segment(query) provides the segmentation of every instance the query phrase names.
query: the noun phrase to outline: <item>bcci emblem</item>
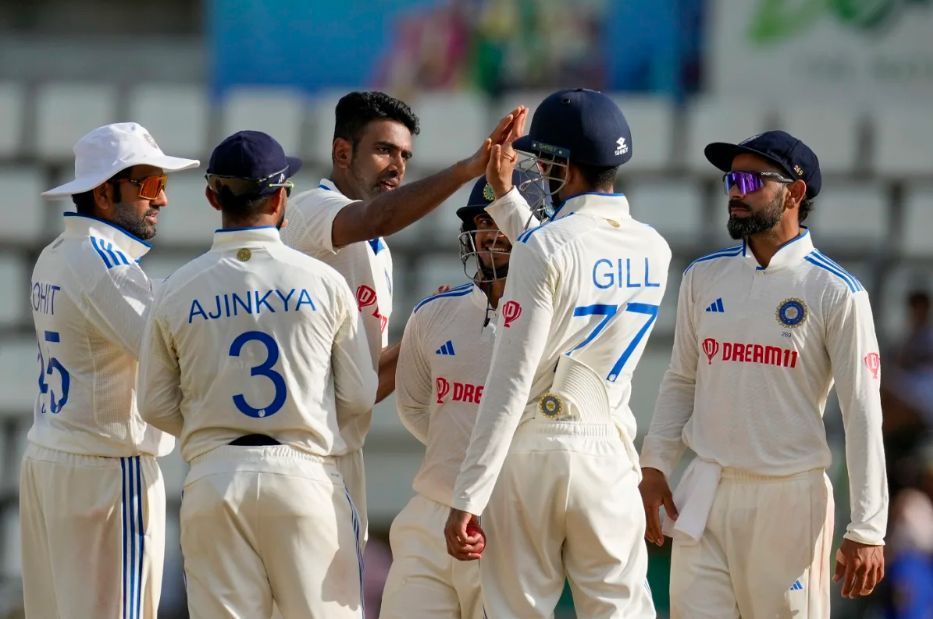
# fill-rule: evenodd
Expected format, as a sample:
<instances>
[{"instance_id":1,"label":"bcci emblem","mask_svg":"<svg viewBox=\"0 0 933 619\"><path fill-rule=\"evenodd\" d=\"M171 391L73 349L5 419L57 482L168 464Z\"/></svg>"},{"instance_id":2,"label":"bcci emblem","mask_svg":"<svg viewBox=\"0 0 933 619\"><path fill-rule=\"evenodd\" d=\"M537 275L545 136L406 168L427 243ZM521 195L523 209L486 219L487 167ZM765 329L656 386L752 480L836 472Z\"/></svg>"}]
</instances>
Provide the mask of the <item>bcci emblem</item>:
<instances>
[{"instance_id":1,"label":"bcci emblem","mask_svg":"<svg viewBox=\"0 0 933 619\"><path fill-rule=\"evenodd\" d=\"M495 199L495 194L491 186L488 182L484 187L482 193L483 198L489 202L493 202Z\"/></svg>"},{"instance_id":2,"label":"bcci emblem","mask_svg":"<svg viewBox=\"0 0 933 619\"><path fill-rule=\"evenodd\" d=\"M807 306L802 299L796 298L789 298L781 302L778 307L776 313L776 319L783 326L791 328L795 328L801 325L805 322L808 312Z\"/></svg>"},{"instance_id":3,"label":"bcci emblem","mask_svg":"<svg viewBox=\"0 0 933 619\"><path fill-rule=\"evenodd\" d=\"M147 132L143 132L142 135L143 139L153 148L157 150L161 150L157 143L151 135Z\"/></svg>"},{"instance_id":4,"label":"bcci emblem","mask_svg":"<svg viewBox=\"0 0 933 619\"><path fill-rule=\"evenodd\" d=\"M542 414L549 419L553 419L559 416L562 411L562 402L558 396L551 394L546 394L540 399L539 408Z\"/></svg>"}]
</instances>

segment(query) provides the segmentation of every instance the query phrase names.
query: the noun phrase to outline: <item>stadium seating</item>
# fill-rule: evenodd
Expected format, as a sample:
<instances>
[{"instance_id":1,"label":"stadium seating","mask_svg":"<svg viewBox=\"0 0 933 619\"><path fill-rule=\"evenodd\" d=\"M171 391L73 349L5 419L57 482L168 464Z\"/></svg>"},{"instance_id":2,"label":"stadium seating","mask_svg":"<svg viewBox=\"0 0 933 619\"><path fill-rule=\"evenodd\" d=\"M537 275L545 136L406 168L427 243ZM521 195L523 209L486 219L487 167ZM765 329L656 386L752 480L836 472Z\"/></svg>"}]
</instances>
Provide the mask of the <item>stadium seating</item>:
<instances>
[{"instance_id":1,"label":"stadium seating","mask_svg":"<svg viewBox=\"0 0 933 619\"><path fill-rule=\"evenodd\" d=\"M20 84L1 82L0 87L0 159L13 157L19 153L25 116L24 88Z\"/></svg>"},{"instance_id":2,"label":"stadium seating","mask_svg":"<svg viewBox=\"0 0 933 619\"><path fill-rule=\"evenodd\" d=\"M280 89L249 89L243 88L230 93L224 100L221 129L210 142L212 147L226 137L240 130L257 130L266 132L278 140L287 153L300 153L304 139L306 103L304 96L292 90Z\"/></svg>"},{"instance_id":3,"label":"stadium seating","mask_svg":"<svg viewBox=\"0 0 933 619\"><path fill-rule=\"evenodd\" d=\"M710 176L721 174L706 160L703 152L706 145L716 141L735 142L745 139L770 128L767 107L760 102L732 97L721 97L703 96L688 102L685 111L685 120L686 124L683 142L679 145L681 158L679 163L688 171Z\"/></svg>"},{"instance_id":4,"label":"stadium seating","mask_svg":"<svg viewBox=\"0 0 933 619\"><path fill-rule=\"evenodd\" d=\"M42 159L54 162L67 162L73 159L73 145L79 138L95 128L119 119L115 86L103 84L77 83L51 83L39 87L35 100L37 120L33 152Z\"/></svg>"},{"instance_id":5,"label":"stadium seating","mask_svg":"<svg viewBox=\"0 0 933 619\"><path fill-rule=\"evenodd\" d=\"M911 184L905 193L904 206L904 223L903 234L899 238L902 245L901 250L906 257L933 257L933 183L926 181L919 183Z\"/></svg>"},{"instance_id":6,"label":"stadium seating","mask_svg":"<svg viewBox=\"0 0 933 619\"><path fill-rule=\"evenodd\" d=\"M414 164L427 171L431 172L441 169L470 154L477 148L492 128L487 121L488 115L485 100L475 96L463 94L459 95L444 93L427 93L410 102L420 119L422 133L417 137Z\"/></svg>"},{"instance_id":7,"label":"stadium seating","mask_svg":"<svg viewBox=\"0 0 933 619\"><path fill-rule=\"evenodd\" d=\"M658 179L638 180L636 175L631 181L622 183L621 189L629 198L632 216L658 230L670 243L689 242L697 237L704 230L703 203L703 191L699 183L691 180L679 180L675 181Z\"/></svg>"},{"instance_id":8,"label":"stadium seating","mask_svg":"<svg viewBox=\"0 0 933 619\"><path fill-rule=\"evenodd\" d=\"M146 127L166 153L176 156L204 159L211 149L208 144L209 130L209 108L206 94L202 88L192 86L155 84L138 86L128 96L128 117Z\"/></svg>"},{"instance_id":9,"label":"stadium seating","mask_svg":"<svg viewBox=\"0 0 933 619\"><path fill-rule=\"evenodd\" d=\"M624 165L627 173L647 171L660 172L669 168L673 158L675 131L674 107L671 100L659 97L627 95L614 97L624 114L632 132L633 151L632 158Z\"/></svg>"},{"instance_id":10,"label":"stadium seating","mask_svg":"<svg viewBox=\"0 0 933 619\"><path fill-rule=\"evenodd\" d=\"M29 290L29 282L25 265L20 257L0 252L0 290L5 291L0 297L0 327L15 325L23 320L25 311L28 306Z\"/></svg>"},{"instance_id":11,"label":"stadium seating","mask_svg":"<svg viewBox=\"0 0 933 619\"><path fill-rule=\"evenodd\" d=\"M879 106L874 111L874 147L865 154L870 158L873 170L880 175L900 178L929 177L933 168L933 118L926 106L921 103L911 105L899 104Z\"/></svg>"},{"instance_id":12,"label":"stadium seating","mask_svg":"<svg viewBox=\"0 0 933 619\"><path fill-rule=\"evenodd\" d=\"M813 101L806 98L796 100L792 99L778 106L776 122L772 123L774 128L780 128L796 136L803 138L818 156L821 170L824 174L849 174L864 168L865 162L862 123L863 119L858 109L835 101Z\"/></svg>"},{"instance_id":13,"label":"stadium seating","mask_svg":"<svg viewBox=\"0 0 933 619\"><path fill-rule=\"evenodd\" d=\"M824 249L858 246L865 251L877 250L881 244L888 242L890 231L890 218L886 210L888 201L887 186L875 181L847 180L845 181L826 181L814 203L814 209L806 222L813 232L814 242Z\"/></svg>"},{"instance_id":14,"label":"stadium seating","mask_svg":"<svg viewBox=\"0 0 933 619\"><path fill-rule=\"evenodd\" d=\"M45 170L40 166L16 164L0 167L0 187L4 188L0 194L0 244L15 245L25 247L33 247L44 238L50 238L58 234L58 221L53 228L46 225L52 210L48 203L40 197L41 192L48 188L45 184Z\"/></svg>"}]
</instances>

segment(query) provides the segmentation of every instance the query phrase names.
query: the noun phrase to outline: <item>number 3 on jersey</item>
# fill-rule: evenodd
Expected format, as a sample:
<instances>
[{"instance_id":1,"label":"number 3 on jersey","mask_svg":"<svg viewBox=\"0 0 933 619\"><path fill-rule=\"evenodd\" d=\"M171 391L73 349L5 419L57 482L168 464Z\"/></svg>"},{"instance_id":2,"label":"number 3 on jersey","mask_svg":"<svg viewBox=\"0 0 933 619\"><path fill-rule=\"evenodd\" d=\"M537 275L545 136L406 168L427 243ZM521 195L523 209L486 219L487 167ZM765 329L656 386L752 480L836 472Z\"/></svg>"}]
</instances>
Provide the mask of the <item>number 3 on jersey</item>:
<instances>
[{"instance_id":1,"label":"number 3 on jersey","mask_svg":"<svg viewBox=\"0 0 933 619\"><path fill-rule=\"evenodd\" d=\"M606 378L609 382L615 382L630 357L649 330L657 317L659 309L658 305L639 303L627 303L623 311L647 316L647 320L635 334L613 366ZM597 315L603 317L585 339L567 353L568 355L592 342L606 327L617 314L621 306L600 304L584 306L577 306L572 314L576 317L583 317Z\"/></svg>"},{"instance_id":2,"label":"number 3 on jersey","mask_svg":"<svg viewBox=\"0 0 933 619\"><path fill-rule=\"evenodd\" d=\"M261 376L269 379L274 387L274 394L271 403L262 408L256 408L249 404L243 394L237 394L232 397L234 403L238 410L249 417L262 418L273 415L281 409L285 402L287 393L285 381L282 375L272 369L279 359L279 348L277 342L268 334L258 331L248 331L241 334L234 339L230 346L229 355L233 357L240 357L243 346L252 341L256 341L264 345L266 349L266 360L261 364L250 369L250 376Z\"/></svg>"},{"instance_id":3,"label":"number 3 on jersey","mask_svg":"<svg viewBox=\"0 0 933 619\"><path fill-rule=\"evenodd\" d=\"M38 360L40 364L40 370L38 382L41 396L48 394L48 408L43 400L40 409L42 413L50 412L54 414L60 413L68 399L70 384L70 374L51 353L51 346L47 347L45 355L41 341L38 346ZM51 377L55 372L59 373L61 389L60 397L56 397L56 392L46 380L46 376ZM60 332L44 331L44 342L51 344L60 342ZM48 357L48 366L44 361Z\"/></svg>"}]
</instances>

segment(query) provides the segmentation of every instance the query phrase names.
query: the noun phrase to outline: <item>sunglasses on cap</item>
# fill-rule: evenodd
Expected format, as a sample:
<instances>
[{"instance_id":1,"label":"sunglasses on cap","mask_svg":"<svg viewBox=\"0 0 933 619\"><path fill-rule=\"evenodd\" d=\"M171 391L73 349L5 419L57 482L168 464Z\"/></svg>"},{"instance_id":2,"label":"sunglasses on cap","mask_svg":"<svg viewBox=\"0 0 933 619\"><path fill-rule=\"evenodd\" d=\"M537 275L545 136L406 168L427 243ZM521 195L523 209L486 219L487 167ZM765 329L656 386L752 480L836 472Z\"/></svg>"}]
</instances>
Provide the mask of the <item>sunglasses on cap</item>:
<instances>
[{"instance_id":1,"label":"sunglasses on cap","mask_svg":"<svg viewBox=\"0 0 933 619\"><path fill-rule=\"evenodd\" d=\"M728 194L733 187L737 187L741 194L746 194L754 192L760 189L764 186L765 180L772 180L784 184L790 184L795 180L787 178L776 172L740 171L731 171L724 174L722 178L723 180L725 193Z\"/></svg>"},{"instance_id":2,"label":"sunglasses on cap","mask_svg":"<svg viewBox=\"0 0 933 619\"><path fill-rule=\"evenodd\" d=\"M138 198L146 200L156 200L165 189L167 185L167 175L158 175L156 176L151 176L140 179L124 178L114 179L112 182L116 183L121 182L127 182L137 186L138 190Z\"/></svg>"},{"instance_id":3,"label":"sunglasses on cap","mask_svg":"<svg viewBox=\"0 0 933 619\"><path fill-rule=\"evenodd\" d=\"M205 175L208 185L214 192L219 194L226 190L237 196L257 196L267 193L267 189L285 188L287 197L291 195L294 183L287 179L280 182L270 182L270 179L280 178L284 175L285 169L260 179L253 179L213 174L209 173Z\"/></svg>"}]
</instances>

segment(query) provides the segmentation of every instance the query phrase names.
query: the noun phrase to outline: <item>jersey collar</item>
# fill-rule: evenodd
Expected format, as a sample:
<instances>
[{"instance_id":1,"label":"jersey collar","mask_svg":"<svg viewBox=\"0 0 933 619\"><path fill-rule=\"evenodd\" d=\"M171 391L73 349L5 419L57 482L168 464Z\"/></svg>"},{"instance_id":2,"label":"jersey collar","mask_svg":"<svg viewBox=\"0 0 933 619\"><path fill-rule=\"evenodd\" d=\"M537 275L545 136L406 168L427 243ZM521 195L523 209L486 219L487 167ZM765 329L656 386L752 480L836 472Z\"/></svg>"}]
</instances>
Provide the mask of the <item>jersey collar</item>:
<instances>
[{"instance_id":1,"label":"jersey collar","mask_svg":"<svg viewBox=\"0 0 933 619\"><path fill-rule=\"evenodd\" d=\"M246 246L283 245L279 231L275 226L258 226L259 227L223 228L215 230L211 251L223 251L234 248L241 248Z\"/></svg>"},{"instance_id":2,"label":"jersey collar","mask_svg":"<svg viewBox=\"0 0 933 619\"><path fill-rule=\"evenodd\" d=\"M142 257L151 249L151 245L120 227L110 222L95 217L72 212L65 212L65 236L80 237L95 236L112 242L119 249L136 260Z\"/></svg>"},{"instance_id":3,"label":"jersey collar","mask_svg":"<svg viewBox=\"0 0 933 619\"><path fill-rule=\"evenodd\" d=\"M623 219L630 218L630 209L626 196L621 193L606 193L588 192L574 195L566 199L558 210L551 217L552 221L577 213L605 219Z\"/></svg>"},{"instance_id":4,"label":"jersey collar","mask_svg":"<svg viewBox=\"0 0 933 619\"><path fill-rule=\"evenodd\" d=\"M771 259L767 267L761 267L748 245L747 240L743 242L743 254L750 264L760 271L773 271L788 266L796 265L803 261L804 257L814 250L812 239L808 228L802 227L801 234L781 245Z\"/></svg>"},{"instance_id":5,"label":"jersey collar","mask_svg":"<svg viewBox=\"0 0 933 619\"><path fill-rule=\"evenodd\" d=\"M336 192L341 195L344 195L337 187L333 180L326 178L322 178L319 182L319 189Z\"/></svg>"}]
</instances>

